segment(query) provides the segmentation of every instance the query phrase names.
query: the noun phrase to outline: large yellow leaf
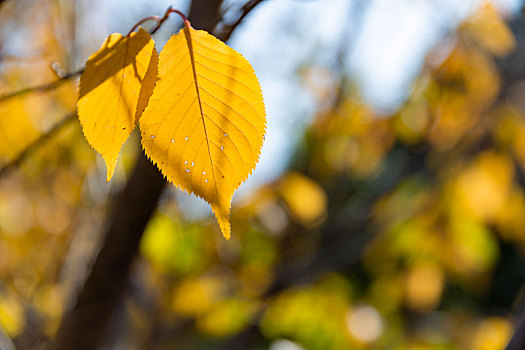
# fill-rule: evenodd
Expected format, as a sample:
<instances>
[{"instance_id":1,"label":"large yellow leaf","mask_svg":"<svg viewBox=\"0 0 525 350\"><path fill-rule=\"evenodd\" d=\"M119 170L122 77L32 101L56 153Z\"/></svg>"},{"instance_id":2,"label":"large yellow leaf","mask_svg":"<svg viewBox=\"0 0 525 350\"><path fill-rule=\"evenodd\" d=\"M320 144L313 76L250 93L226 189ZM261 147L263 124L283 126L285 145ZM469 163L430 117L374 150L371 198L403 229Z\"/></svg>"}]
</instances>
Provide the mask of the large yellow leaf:
<instances>
[{"instance_id":1,"label":"large yellow leaf","mask_svg":"<svg viewBox=\"0 0 525 350\"><path fill-rule=\"evenodd\" d=\"M138 31L124 37L120 34L113 34L108 37L100 49L88 58L85 70L80 80L78 107L78 113L84 134L89 143L105 160L107 171L107 181L111 180L122 145L132 132L147 104L155 83L157 74L158 56L151 36L143 28Z\"/></svg>"},{"instance_id":2,"label":"large yellow leaf","mask_svg":"<svg viewBox=\"0 0 525 350\"><path fill-rule=\"evenodd\" d=\"M258 160L266 127L265 111L259 84L252 67L241 55L205 31L195 30L188 24L168 41L160 55L158 81L140 123L143 147L146 153L170 182L188 192L203 198L210 204L225 238L230 238L230 224L229 219L231 200L234 192L253 170Z\"/></svg>"}]
</instances>

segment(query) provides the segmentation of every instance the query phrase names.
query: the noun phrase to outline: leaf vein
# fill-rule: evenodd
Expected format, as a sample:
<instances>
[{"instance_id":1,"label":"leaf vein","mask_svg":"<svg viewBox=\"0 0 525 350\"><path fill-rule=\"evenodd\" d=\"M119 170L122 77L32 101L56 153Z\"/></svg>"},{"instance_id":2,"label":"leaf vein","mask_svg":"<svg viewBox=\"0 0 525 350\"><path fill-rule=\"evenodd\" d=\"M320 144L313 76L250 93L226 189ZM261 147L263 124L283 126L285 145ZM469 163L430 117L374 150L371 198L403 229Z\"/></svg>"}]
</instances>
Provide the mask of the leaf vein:
<instances>
[{"instance_id":1,"label":"leaf vein","mask_svg":"<svg viewBox=\"0 0 525 350\"><path fill-rule=\"evenodd\" d=\"M215 99L223 105L228 108L236 114L255 130L256 133L259 134L259 131L255 125L250 120L246 118L240 113L232 107L228 105L208 92L206 89L202 88L206 93ZM206 104L206 106L207 106L212 109L219 115L226 120L232 124L236 126L232 121L208 103L204 101L202 102ZM239 130L242 132L240 129Z\"/></svg>"},{"instance_id":2,"label":"leaf vein","mask_svg":"<svg viewBox=\"0 0 525 350\"><path fill-rule=\"evenodd\" d=\"M214 69L214 68L202 63L201 61L197 62L202 66L233 81L234 82L238 83L243 86L250 91L256 94L259 94L260 92L259 90L255 90L250 86L245 83L239 79L236 79L229 75L221 71ZM205 58L207 58L215 62L230 66L231 67L236 68L235 66L224 63L215 59L200 55L201 56ZM236 70L238 70L248 75L248 73L243 70L239 69ZM250 74L254 74L253 72Z\"/></svg>"},{"instance_id":3,"label":"leaf vein","mask_svg":"<svg viewBox=\"0 0 525 350\"><path fill-rule=\"evenodd\" d=\"M214 61L218 62L236 69L243 72L248 75L251 75L255 73L252 70L251 72L234 65L218 60L214 58L213 59L211 55L204 55L198 52L197 53L201 56L207 58ZM196 42L199 46L208 50L215 54L219 54L227 58L231 58L231 54L227 54L223 52L210 47L203 44L199 42Z\"/></svg>"},{"instance_id":4,"label":"leaf vein","mask_svg":"<svg viewBox=\"0 0 525 350\"><path fill-rule=\"evenodd\" d=\"M230 140L237 152L238 153L243 165L243 170L246 170L246 163L238 147L235 143L231 137ZM225 132L222 128L222 127L217 124L212 118L205 114L205 116L209 118L217 127L219 129L223 132ZM251 151L251 146L250 144L250 148L252 155L253 153L252 149ZM235 169L236 171L236 167L232 167ZM211 140L209 141L213 143ZM226 152L225 155L227 156Z\"/></svg>"},{"instance_id":5,"label":"leaf vein","mask_svg":"<svg viewBox=\"0 0 525 350\"><path fill-rule=\"evenodd\" d=\"M225 117L221 115L224 119L235 127L243 136L247 142L250 149L250 153L251 153L253 157L253 149L248 137L247 137L241 129L234 123ZM205 114L217 127L223 133L227 134L227 131L222 128L211 116ZM230 137L231 142L235 145L232 138ZM209 106L206 102L202 102L208 106ZM241 155L241 160L242 158L244 163L244 160Z\"/></svg>"},{"instance_id":6,"label":"leaf vein","mask_svg":"<svg viewBox=\"0 0 525 350\"><path fill-rule=\"evenodd\" d=\"M199 74L199 76L201 76L208 81L212 83L222 89L226 90L247 104L247 105L251 107L255 113L255 115L259 116L259 113L251 103L241 96L240 96L236 93L230 89L223 86L219 84L207 77ZM205 89L201 87L204 91L205 90L208 94L213 95L207 91ZM215 98L220 101L224 104L224 102L214 96L214 98Z\"/></svg>"}]
</instances>

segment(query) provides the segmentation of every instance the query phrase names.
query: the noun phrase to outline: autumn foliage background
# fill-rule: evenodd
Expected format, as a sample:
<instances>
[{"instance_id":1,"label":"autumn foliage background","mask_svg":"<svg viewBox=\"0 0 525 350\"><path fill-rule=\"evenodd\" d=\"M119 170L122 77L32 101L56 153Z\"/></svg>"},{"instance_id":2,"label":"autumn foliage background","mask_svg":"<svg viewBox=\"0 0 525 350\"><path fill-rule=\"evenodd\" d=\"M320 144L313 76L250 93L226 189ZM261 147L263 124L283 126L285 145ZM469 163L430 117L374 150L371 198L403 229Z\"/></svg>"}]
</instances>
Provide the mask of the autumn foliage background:
<instances>
[{"instance_id":1,"label":"autumn foliage background","mask_svg":"<svg viewBox=\"0 0 525 350\"><path fill-rule=\"evenodd\" d=\"M458 25L448 29L428 52L403 101L393 109L381 109L362 95L360 83L342 64L353 46L343 43L327 55L335 58L329 66L306 60L293 68L295 82L308 91L312 112L301 117L300 133L287 149L271 160L286 165L271 177L261 176L233 199L231 241L223 240L211 212L171 185L166 188L140 242L139 255L134 259L124 295L120 297L103 341L102 348L149 349L397 349L503 349L514 332L524 308L525 244L525 23L521 12L505 12L489 2L479 1ZM106 184L105 165L84 140L78 121L71 118L61 129L29 153L21 162L0 175L0 349L48 347L60 327L63 313L72 307L104 241L104 227L111 197L123 190L141 150L137 131L123 148L112 183ZM0 90L3 94L54 81L80 67L100 43L84 40L91 13L83 1L53 0L0 1ZM0 100L0 166L7 163L76 108L78 80L71 79L51 88ZM164 4L145 6L135 18L117 18L122 34L143 17L164 12ZM181 23L172 18L156 37L165 42ZM294 26L298 22L289 14L277 30L299 32L296 40L306 40ZM250 18L268 4L260 2L233 34L248 30ZM242 1L228 1L223 6L224 18L242 6ZM263 82L271 70L270 63L254 70ZM353 16L352 33L359 31L359 16ZM261 50L274 51L270 42L259 42ZM254 175L266 168L264 153ZM266 101L277 93L262 87ZM366 14L367 1L353 1ZM180 9L187 12L190 2L179 1ZM301 102L299 96L285 102L290 105ZM270 126L264 148L272 141ZM270 107L267 119L275 118ZM330 7L331 1L317 1Z\"/></svg>"}]
</instances>

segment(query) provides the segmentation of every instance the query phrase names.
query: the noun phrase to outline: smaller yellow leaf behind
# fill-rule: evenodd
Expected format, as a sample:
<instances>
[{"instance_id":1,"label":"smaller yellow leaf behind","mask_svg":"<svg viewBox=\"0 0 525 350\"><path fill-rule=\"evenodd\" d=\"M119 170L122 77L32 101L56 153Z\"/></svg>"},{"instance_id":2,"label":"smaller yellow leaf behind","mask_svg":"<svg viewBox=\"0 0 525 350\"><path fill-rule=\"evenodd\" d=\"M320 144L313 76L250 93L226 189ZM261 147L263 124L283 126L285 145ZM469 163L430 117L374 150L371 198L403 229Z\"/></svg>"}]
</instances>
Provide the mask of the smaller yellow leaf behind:
<instances>
[{"instance_id":1,"label":"smaller yellow leaf behind","mask_svg":"<svg viewBox=\"0 0 525 350\"><path fill-rule=\"evenodd\" d=\"M99 50L89 57L85 70L80 79L78 107L78 113L84 135L89 143L105 160L107 171L107 182L111 180L122 145L127 139L133 130L146 106L151 95L157 76L158 55L150 35L143 28L138 31L124 37L120 34L112 34L108 37Z\"/></svg>"},{"instance_id":2,"label":"smaller yellow leaf behind","mask_svg":"<svg viewBox=\"0 0 525 350\"><path fill-rule=\"evenodd\" d=\"M230 209L233 193L253 170L258 160L264 137L266 125L265 110L259 83L252 67L244 57L205 31L195 30L188 24L177 34L172 36L160 53L158 81L140 123L143 147L145 152L167 178L171 182L182 189L205 199L210 205L217 219L223 235L228 240L230 236Z\"/></svg>"}]
</instances>

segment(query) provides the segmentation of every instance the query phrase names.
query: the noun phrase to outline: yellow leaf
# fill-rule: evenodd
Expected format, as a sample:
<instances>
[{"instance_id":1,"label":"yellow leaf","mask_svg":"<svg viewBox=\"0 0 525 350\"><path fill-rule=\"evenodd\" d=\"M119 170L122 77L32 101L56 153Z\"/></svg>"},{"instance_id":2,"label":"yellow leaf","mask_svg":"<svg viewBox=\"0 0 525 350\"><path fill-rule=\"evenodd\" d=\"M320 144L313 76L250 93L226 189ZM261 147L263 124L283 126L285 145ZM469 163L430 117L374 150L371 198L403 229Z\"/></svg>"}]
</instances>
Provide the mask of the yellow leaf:
<instances>
[{"instance_id":1,"label":"yellow leaf","mask_svg":"<svg viewBox=\"0 0 525 350\"><path fill-rule=\"evenodd\" d=\"M151 36L143 28L138 31L124 37L120 34L111 34L98 51L91 55L86 64L86 68L80 80L78 107L78 113L84 135L89 143L105 160L107 171L107 182L111 180L122 145L132 132L147 104L155 83L157 74L158 56Z\"/></svg>"},{"instance_id":2,"label":"yellow leaf","mask_svg":"<svg viewBox=\"0 0 525 350\"><path fill-rule=\"evenodd\" d=\"M203 198L210 204L225 238L230 238L230 207L233 193L252 171L258 160L266 126L265 111L259 84L252 67L241 55L205 31L195 30L188 23L179 33L171 37L160 54L158 81L140 123L143 149L170 182L188 192Z\"/></svg>"}]
</instances>

